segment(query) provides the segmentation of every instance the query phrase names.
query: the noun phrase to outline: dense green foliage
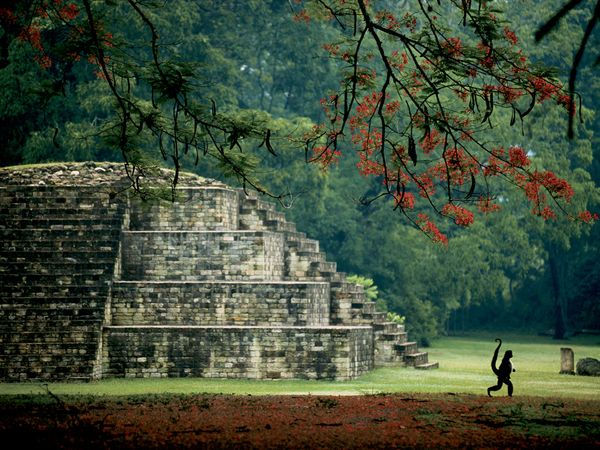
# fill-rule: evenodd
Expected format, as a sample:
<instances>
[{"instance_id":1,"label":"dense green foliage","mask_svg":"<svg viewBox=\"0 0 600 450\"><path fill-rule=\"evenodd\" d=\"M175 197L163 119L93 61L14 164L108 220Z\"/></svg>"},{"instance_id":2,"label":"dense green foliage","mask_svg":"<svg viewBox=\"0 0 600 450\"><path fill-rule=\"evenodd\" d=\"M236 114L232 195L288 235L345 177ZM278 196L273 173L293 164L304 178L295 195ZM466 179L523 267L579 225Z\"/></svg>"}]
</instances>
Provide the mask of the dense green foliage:
<instances>
[{"instance_id":1,"label":"dense green foliage","mask_svg":"<svg viewBox=\"0 0 600 450\"><path fill-rule=\"evenodd\" d=\"M408 332L424 341L440 334L476 327L576 330L597 327L600 322L599 226L587 227L562 217L546 222L529 214L530 206L509 188L500 199L501 211L479 217L468 230L445 222L443 231L451 238L448 248L434 244L392 211L393 205L385 200L364 206L358 199L379 192L378 180L364 178L354 169L359 157L347 157L324 173L318 165L306 165L304 150L286 137L299 134L324 118L318 99L337 85L338 65L321 47L336 37L334 23L293 20L289 2L259 0L186 2L182 0L152 11L152 18L164 40L171 44L163 51L174 61L191 64L202 76L197 92L204 101L214 98L224 121L267 124L274 136L273 145L278 156L246 150L238 164L252 168L270 191L286 194L287 215L298 224L298 228L319 241L341 270L372 279L377 287L380 306L406 317ZM97 68L84 61L74 61L67 67L45 69L34 63L36 49L16 38L0 59L0 133L3 143L0 165L67 160L120 160L121 154L106 126L114 118L109 87L94 74ZM567 115L562 110L545 104L525 119L523 126L510 127L510 110L498 113L485 139L507 147L518 144L528 151L536 168L550 170L570 181L576 192L572 202L582 209L599 210L600 195L596 186L600 180L600 111L593 111L599 100L600 82L592 63L598 56L598 46L589 45L577 84L582 98L582 118L573 140L566 140ZM584 8L569 15L541 44L534 44L534 31L561 5L560 1L523 0L506 15L531 60L554 66L565 81L590 10ZM112 15L116 42L128 42L128 52L149 38L145 25L122 8ZM190 154L183 161L185 168L235 184L235 174L218 157L213 161ZM136 147L143 158L156 159L155 142L143 134L136 137ZM139 94L149 88L141 82L132 89ZM404 2L389 2L389 8L405 8Z\"/></svg>"}]
</instances>

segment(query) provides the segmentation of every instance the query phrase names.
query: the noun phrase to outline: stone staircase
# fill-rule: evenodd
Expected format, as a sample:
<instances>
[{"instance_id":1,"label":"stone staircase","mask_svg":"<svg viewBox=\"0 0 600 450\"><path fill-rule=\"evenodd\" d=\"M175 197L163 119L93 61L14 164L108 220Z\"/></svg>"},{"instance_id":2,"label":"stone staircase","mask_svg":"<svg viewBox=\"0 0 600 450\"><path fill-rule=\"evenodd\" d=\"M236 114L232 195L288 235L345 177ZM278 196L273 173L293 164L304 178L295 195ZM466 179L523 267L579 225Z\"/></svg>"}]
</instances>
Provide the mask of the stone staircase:
<instances>
[{"instance_id":1,"label":"stone staircase","mask_svg":"<svg viewBox=\"0 0 600 450\"><path fill-rule=\"evenodd\" d=\"M361 286L346 282L346 274L336 271L336 262L327 262L325 253L319 251L319 241L307 238L305 234L297 232L293 223L286 221L284 214L277 212L274 205L257 198L254 194L246 195L240 191L239 225L241 229L255 229L284 232L285 240L285 279L324 281L330 283L331 299L330 323L336 325L369 325L373 327L374 335L374 367L405 365L424 370L438 368L438 362L428 362L428 354L419 350L416 342L409 342L403 325L387 321L385 313L375 312L375 303L368 301Z\"/></svg>"},{"instance_id":2,"label":"stone staircase","mask_svg":"<svg viewBox=\"0 0 600 450\"><path fill-rule=\"evenodd\" d=\"M306 237L270 203L221 184L192 178L189 186L177 189L177 202L145 203L134 197L114 196L115 184L107 177L102 186L50 185L0 185L0 380L46 379L92 379L104 377L160 377L183 376L261 378L351 379L377 366L413 366L421 370L438 367L408 339L403 326L387 321L384 313L376 312L374 303L367 300L361 286L349 283L320 249L318 241Z\"/></svg>"},{"instance_id":3,"label":"stone staircase","mask_svg":"<svg viewBox=\"0 0 600 450\"><path fill-rule=\"evenodd\" d=\"M76 186L9 186L0 187L0 380L48 379L88 379L100 377L101 369L99 347L111 283L114 276L125 205L121 201L110 199L108 193L95 188Z\"/></svg>"}]
</instances>

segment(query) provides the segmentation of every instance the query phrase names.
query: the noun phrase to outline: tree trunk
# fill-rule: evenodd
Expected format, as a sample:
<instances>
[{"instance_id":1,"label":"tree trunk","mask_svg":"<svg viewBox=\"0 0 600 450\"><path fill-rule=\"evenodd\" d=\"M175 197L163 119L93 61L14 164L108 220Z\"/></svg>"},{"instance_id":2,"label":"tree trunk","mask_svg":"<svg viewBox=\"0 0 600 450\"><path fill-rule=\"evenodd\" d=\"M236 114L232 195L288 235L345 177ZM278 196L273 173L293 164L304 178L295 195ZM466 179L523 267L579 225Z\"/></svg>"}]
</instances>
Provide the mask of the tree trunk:
<instances>
[{"instance_id":1,"label":"tree trunk","mask_svg":"<svg viewBox=\"0 0 600 450\"><path fill-rule=\"evenodd\" d=\"M562 281L558 251L553 245L549 250L549 263L552 288L552 294L554 301L554 322L555 322L553 339L564 339L566 331L566 311L564 301L564 293L562 287Z\"/></svg>"}]
</instances>

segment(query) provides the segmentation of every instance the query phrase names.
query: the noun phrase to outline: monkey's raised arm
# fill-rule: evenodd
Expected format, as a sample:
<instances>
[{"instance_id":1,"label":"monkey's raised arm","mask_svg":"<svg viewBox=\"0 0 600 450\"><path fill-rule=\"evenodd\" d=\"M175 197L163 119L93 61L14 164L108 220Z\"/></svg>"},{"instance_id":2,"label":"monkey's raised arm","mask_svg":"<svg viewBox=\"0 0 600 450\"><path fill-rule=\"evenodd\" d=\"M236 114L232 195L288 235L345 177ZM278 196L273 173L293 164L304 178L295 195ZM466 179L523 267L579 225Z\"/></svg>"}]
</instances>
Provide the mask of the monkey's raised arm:
<instances>
[{"instance_id":1,"label":"monkey's raised arm","mask_svg":"<svg viewBox=\"0 0 600 450\"><path fill-rule=\"evenodd\" d=\"M495 375L499 376L499 371L496 367L496 366L499 350L502 344L502 340L496 337L495 341L499 343L496 349L495 349L491 363L491 367Z\"/></svg>"}]
</instances>

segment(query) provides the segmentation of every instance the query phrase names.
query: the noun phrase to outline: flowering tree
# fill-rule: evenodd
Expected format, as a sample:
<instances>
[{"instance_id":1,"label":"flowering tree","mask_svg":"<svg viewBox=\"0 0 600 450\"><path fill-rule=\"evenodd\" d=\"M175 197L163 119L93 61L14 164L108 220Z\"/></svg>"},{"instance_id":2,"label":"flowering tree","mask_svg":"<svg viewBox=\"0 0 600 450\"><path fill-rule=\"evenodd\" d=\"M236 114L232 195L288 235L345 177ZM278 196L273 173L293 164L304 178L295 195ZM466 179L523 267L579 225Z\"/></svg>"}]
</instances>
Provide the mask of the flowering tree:
<instances>
[{"instance_id":1,"label":"flowering tree","mask_svg":"<svg viewBox=\"0 0 600 450\"><path fill-rule=\"evenodd\" d=\"M339 159L350 138L360 158L357 166L362 175L381 180L381 192L365 202L381 197L393 198L394 207L434 240L446 243L446 238L426 213L414 213L418 201L425 202L440 215L449 217L459 226L469 226L474 220L473 207L487 213L499 209L490 179L500 177L522 189L531 204L532 213L547 219L555 218L557 211L589 223L597 218L587 211L571 212L567 207L574 193L568 182L551 172L533 169L527 152L519 146L507 147L485 141L483 132L493 124L494 113L502 108L511 111L510 126L521 123L538 104L553 101L573 117L577 112L575 99L566 93L561 84L547 69L532 64L518 47L518 38L492 7L493 2L451 1L444 4L417 0L415 10L400 15L368 0L298 1L297 21L331 20L340 27L342 38L337 42L325 44L324 50L345 65L339 90L328 94L321 102L328 120L314 128L306 137L306 150L308 157L326 167ZM446 24L459 22L463 25L456 31Z\"/></svg>"},{"instance_id":2,"label":"flowering tree","mask_svg":"<svg viewBox=\"0 0 600 450\"><path fill-rule=\"evenodd\" d=\"M302 137L309 159L326 167L342 156L342 150L354 146L359 156L358 169L362 175L381 180L381 192L365 202L384 196L393 200L393 206L436 242L446 242L446 238L420 206L419 202L463 227L473 223L475 208L487 213L499 208L491 180L499 177L520 187L530 201L533 213L546 219L553 218L557 211L590 223L595 218L590 212L572 212L567 209L574 192L568 183L551 172L533 169L525 149L487 142L482 132L492 125L498 110L505 109L511 112L510 126L520 124L538 103L555 102L571 116L576 114L576 101L547 70L530 63L518 46L518 38L492 7L493 2L454 0L447 2L414 1L414 10L399 14L372 0L295 0L296 21L328 20L340 29L340 40L324 45L324 51L342 64L342 77L339 89L320 100L327 120ZM246 150L250 141L267 154L275 154L272 129L267 118L251 111L219 112L217 101L198 94L199 77L198 66L184 61L164 43L153 13L153 2L137 0L94 2L87 0L36 0L4 3L0 10L0 24L4 31L0 44L0 67L6 62L11 40L27 42L35 52L35 62L47 70L58 70L82 58L88 61L112 93L116 115L102 126L106 140L121 151L133 187L137 190L148 169L138 148L143 140L155 140L162 156L175 167L172 188L176 186L182 159L187 155L213 157L244 186L268 193L260 183ZM125 11L145 29L145 49L140 50L140 42L130 42L111 31L111 19ZM457 31L448 24L459 24Z\"/></svg>"}]
</instances>

